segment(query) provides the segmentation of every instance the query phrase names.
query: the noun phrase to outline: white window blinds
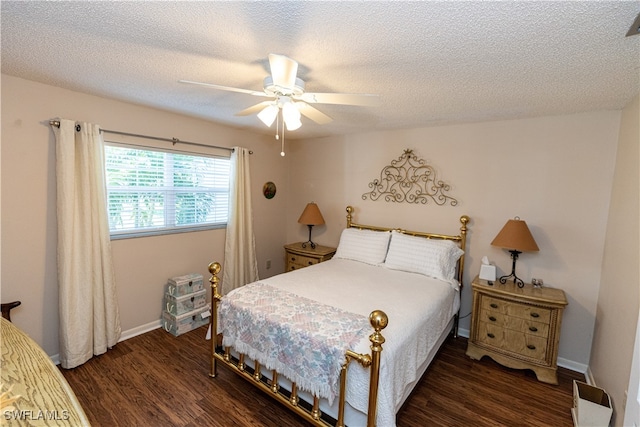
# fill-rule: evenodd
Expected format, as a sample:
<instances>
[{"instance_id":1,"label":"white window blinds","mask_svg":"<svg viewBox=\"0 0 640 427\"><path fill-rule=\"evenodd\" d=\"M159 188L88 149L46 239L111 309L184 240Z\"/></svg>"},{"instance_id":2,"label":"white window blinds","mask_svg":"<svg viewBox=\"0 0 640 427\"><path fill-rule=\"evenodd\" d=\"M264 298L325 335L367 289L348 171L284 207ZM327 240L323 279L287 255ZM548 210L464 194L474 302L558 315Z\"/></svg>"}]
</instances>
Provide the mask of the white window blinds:
<instances>
[{"instance_id":1,"label":"white window blinds","mask_svg":"<svg viewBox=\"0 0 640 427\"><path fill-rule=\"evenodd\" d=\"M196 230L206 228L214 228L226 225L228 213L230 174L230 162L229 158L191 154L107 143L105 147L105 166L107 183L109 222L112 238Z\"/></svg>"}]
</instances>

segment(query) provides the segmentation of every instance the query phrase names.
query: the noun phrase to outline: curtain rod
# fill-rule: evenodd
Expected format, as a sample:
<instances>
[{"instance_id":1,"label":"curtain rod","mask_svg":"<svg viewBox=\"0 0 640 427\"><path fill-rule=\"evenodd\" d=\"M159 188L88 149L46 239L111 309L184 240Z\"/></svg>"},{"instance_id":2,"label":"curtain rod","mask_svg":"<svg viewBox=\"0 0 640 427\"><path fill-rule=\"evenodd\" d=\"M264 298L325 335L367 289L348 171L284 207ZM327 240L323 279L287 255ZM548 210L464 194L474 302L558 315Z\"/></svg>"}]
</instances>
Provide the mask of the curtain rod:
<instances>
[{"instance_id":1,"label":"curtain rod","mask_svg":"<svg viewBox=\"0 0 640 427\"><path fill-rule=\"evenodd\" d=\"M180 140L174 137L172 138L165 138L145 135L111 130L101 128L100 131L103 132L127 136L139 137L148 139L171 142L174 146L177 142L178 143L209 148L214 148L227 150L233 152L234 148L218 146L204 144ZM60 127L60 120L50 120L49 123L50 126ZM253 154L253 151L249 151L249 154Z\"/></svg>"}]
</instances>

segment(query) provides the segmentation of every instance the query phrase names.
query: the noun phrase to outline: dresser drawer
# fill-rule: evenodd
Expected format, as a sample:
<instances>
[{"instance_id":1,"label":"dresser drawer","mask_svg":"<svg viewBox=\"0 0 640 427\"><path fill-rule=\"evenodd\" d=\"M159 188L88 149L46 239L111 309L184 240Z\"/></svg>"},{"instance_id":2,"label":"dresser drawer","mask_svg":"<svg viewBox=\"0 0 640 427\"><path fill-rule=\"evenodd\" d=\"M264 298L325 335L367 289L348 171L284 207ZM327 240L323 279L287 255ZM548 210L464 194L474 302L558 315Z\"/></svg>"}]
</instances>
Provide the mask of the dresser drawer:
<instances>
[{"instance_id":1,"label":"dresser drawer","mask_svg":"<svg viewBox=\"0 0 640 427\"><path fill-rule=\"evenodd\" d=\"M497 298L486 296L482 296L481 307L484 310L522 319L549 324L551 317L551 310L521 303L513 302Z\"/></svg>"},{"instance_id":2,"label":"dresser drawer","mask_svg":"<svg viewBox=\"0 0 640 427\"><path fill-rule=\"evenodd\" d=\"M547 338L524 333L524 332L504 328L494 324L481 321L479 324L477 342L508 352L512 353L517 357L521 356L538 360L542 362L546 360L547 346Z\"/></svg>"},{"instance_id":3,"label":"dresser drawer","mask_svg":"<svg viewBox=\"0 0 640 427\"><path fill-rule=\"evenodd\" d=\"M518 331L509 330L505 330L505 337L503 349L515 354L544 362L546 359L547 346L548 342L546 338L523 333Z\"/></svg>"},{"instance_id":4,"label":"dresser drawer","mask_svg":"<svg viewBox=\"0 0 640 427\"><path fill-rule=\"evenodd\" d=\"M504 346L505 334L505 329L501 326L486 322L480 321L478 325L478 329L476 338L479 343L483 343L499 349L502 349Z\"/></svg>"},{"instance_id":5,"label":"dresser drawer","mask_svg":"<svg viewBox=\"0 0 640 427\"><path fill-rule=\"evenodd\" d=\"M289 270L293 270L306 267L312 265L319 263L321 261L317 258L315 258L297 254L289 254L288 257L287 263L289 267Z\"/></svg>"},{"instance_id":6,"label":"dresser drawer","mask_svg":"<svg viewBox=\"0 0 640 427\"><path fill-rule=\"evenodd\" d=\"M549 324L515 317L495 311L487 310L482 310L480 315L479 320L498 327L517 331L537 336L546 337L549 335Z\"/></svg>"}]
</instances>

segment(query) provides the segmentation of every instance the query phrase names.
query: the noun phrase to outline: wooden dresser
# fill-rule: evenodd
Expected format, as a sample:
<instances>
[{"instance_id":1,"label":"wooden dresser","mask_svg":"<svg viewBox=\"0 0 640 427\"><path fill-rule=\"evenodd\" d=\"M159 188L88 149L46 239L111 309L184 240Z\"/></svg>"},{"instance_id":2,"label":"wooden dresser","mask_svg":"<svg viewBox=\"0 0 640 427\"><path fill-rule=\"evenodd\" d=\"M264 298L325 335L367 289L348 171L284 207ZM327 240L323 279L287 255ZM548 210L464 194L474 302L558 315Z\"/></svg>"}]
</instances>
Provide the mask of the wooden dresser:
<instances>
[{"instance_id":1,"label":"wooden dresser","mask_svg":"<svg viewBox=\"0 0 640 427\"><path fill-rule=\"evenodd\" d=\"M286 259L286 272L302 268L328 260L332 258L336 251L336 248L317 245L314 250L307 242L306 248L302 247L302 242L298 243L289 244L284 246Z\"/></svg>"},{"instance_id":2,"label":"wooden dresser","mask_svg":"<svg viewBox=\"0 0 640 427\"><path fill-rule=\"evenodd\" d=\"M540 381L557 385L557 357L562 315L567 302L564 291L554 288L536 288L529 284L520 289L512 281L502 284L497 280L490 286L487 281L476 277L472 283L473 299L471 327L466 355L477 360L486 355L502 365L517 369L532 369Z\"/></svg>"}]
</instances>

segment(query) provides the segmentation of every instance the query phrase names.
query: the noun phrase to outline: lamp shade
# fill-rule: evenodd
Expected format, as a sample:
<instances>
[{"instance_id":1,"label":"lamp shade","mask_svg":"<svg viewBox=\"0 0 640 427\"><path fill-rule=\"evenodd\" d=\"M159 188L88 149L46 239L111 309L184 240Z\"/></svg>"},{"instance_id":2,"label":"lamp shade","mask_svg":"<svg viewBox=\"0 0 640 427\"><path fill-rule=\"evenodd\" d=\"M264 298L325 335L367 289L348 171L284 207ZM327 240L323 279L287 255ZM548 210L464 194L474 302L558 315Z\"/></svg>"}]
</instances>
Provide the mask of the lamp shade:
<instances>
[{"instance_id":1,"label":"lamp shade","mask_svg":"<svg viewBox=\"0 0 640 427\"><path fill-rule=\"evenodd\" d=\"M298 221L299 223L307 225L320 225L325 224L324 219L317 205L313 202L307 204Z\"/></svg>"},{"instance_id":2,"label":"lamp shade","mask_svg":"<svg viewBox=\"0 0 640 427\"><path fill-rule=\"evenodd\" d=\"M525 221L521 220L517 217L514 219L510 219L501 230L491 243L491 245L503 248L523 252L540 251Z\"/></svg>"}]
</instances>

